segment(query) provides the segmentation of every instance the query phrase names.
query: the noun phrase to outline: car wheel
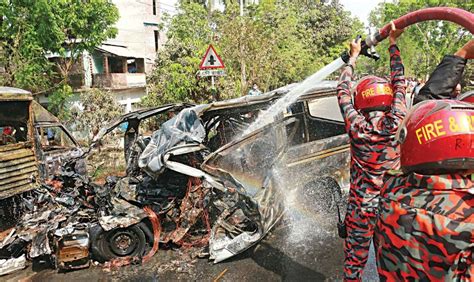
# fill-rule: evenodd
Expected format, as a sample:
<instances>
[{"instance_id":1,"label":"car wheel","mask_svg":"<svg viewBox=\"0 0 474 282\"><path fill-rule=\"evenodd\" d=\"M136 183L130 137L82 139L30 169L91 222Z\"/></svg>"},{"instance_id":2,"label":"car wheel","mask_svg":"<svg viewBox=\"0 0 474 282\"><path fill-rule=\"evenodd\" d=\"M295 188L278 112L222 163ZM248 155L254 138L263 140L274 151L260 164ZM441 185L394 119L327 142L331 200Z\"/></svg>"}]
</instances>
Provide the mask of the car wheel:
<instances>
[{"instance_id":1,"label":"car wheel","mask_svg":"<svg viewBox=\"0 0 474 282\"><path fill-rule=\"evenodd\" d=\"M146 254L146 253L153 244L153 238L148 235L152 233L149 228L145 223L139 223L125 228L116 228L109 231L105 231L98 225L91 230L91 247L92 257L96 260L100 262L110 261L111 260L124 257L140 257Z\"/></svg>"}]
</instances>

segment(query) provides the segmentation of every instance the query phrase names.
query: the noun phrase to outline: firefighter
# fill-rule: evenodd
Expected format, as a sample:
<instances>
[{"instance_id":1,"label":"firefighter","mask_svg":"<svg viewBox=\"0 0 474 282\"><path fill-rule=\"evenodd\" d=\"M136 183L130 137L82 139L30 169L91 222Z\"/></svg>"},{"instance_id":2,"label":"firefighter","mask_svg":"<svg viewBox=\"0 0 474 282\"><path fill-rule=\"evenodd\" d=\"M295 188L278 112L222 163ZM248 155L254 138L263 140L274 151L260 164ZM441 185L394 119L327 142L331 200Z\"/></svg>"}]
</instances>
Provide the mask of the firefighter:
<instances>
[{"instance_id":1,"label":"firefighter","mask_svg":"<svg viewBox=\"0 0 474 282\"><path fill-rule=\"evenodd\" d=\"M474 59L474 38L468 42L453 55L446 55L430 76L429 80L426 83L421 89L418 95L415 96L414 101L414 105L422 101L434 99L449 99L453 97L450 94L454 92L456 87L460 82L466 65L469 59Z\"/></svg>"},{"instance_id":2,"label":"firefighter","mask_svg":"<svg viewBox=\"0 0 474 282\"><path fill-rule=\"evenodd\" d=\"M401 144L401 173L388 173L381 195L379 217L374 236L380 281L474 281L474 267L473 263L474 247L474 183L471 175L474 171L474 152L472 148L474 141L474 105L464 102L452 100L431 100L419 104L410 111L397 134Z\"/></svg>"},{"instance_id":3,"label":"firefighter","mask_svg":"<svg viewBox=\"0 0 474 282\"><path fill-rule=\"evenodd\" d=\"M345 123L346 130L350 138L351 152L351 182L345 222L347 234L344 245L345 260L344 265L344 277L345 281L360 280L363 270L368 258L369 249L375 224L380 190L382 186L384 173L391 169L396 169L399 165L399 149L395 139L395 134L406 113L405 98L406 85L404 77L404 68L396 42L403 30L396 30L392 22L392 30L389 35L390 45L389 49L391 73L391 82L379 77L371 76L362 78L355 87L354 105L351 96L351 84L354 65L361 48L360 40L354 41L350 44L350 59L348 64L342 71L338 88L338 101Z\"/></svg>"}]
</instances>

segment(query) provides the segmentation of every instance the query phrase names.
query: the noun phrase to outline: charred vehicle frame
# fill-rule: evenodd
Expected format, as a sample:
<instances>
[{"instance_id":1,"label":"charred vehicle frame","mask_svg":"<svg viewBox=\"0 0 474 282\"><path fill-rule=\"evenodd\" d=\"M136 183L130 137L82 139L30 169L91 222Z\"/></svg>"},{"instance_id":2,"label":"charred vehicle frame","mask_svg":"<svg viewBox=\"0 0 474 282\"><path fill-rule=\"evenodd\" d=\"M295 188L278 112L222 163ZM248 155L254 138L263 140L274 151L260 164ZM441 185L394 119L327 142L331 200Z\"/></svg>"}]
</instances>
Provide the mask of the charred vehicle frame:
<instances>
[{"instance_id":1,"label":"charred vehicle frame","mask_svg":"<svg viewBox=\"0 0 474 282\"><path fill-rule=\"evenodd\" d=\"M30 92L16 88L6 87L0 87L0 127L2 131L0 135L0 200L4 216L9 217L15 213L11 208L19 195L39 187L39 179L45 179L55 174L69 157L76 157L82 154L77 142L60 121L34 100ZM85 160L80 160L77 164L77 170L85 175Z\"/></svg>"},{"instance_id":2,"label":"charred vehicle frame","mask_svg":"<svg viewBox=\"0 0 474 282\"><path fill-rule=\"evenodd\" d=\"M176 104L136 111L123 116L98 133L89 151L82 158L94 153L104 137L120 125L125 125L124 142L126 164L126 177L108 177L104 185L97 185L79 172L76 166L63 166L61 171L40 184L41 197L34 199L34 206L45 206L23 220L1 243L0 247L16 253L15 258L24 252L26 243L30 244L28 258L34 258L43 255L51 255L56 266L62 269L76 269L88 266L89 258L111 265L122 265L149 259L158 250L158 243L186 247L196 247L201 255L206 254L215 262L220 262L246 250L263 238L282 217L285 211L283 200L288 189L298 189L319 195L328 195L332 201L348 184L349 145L337 104L335 82L324 82L304 95L272 123L243 136L243 131L274 102L284 95L292 86L282 88L260 96L249 96L202 105ZM165 122L150 136L140 136L140 123L154 116ZM309 175L297 183L287 183L282 176L302 171ZM62 207L51 211L51 205Z\"/></svg>"}]
</instances>

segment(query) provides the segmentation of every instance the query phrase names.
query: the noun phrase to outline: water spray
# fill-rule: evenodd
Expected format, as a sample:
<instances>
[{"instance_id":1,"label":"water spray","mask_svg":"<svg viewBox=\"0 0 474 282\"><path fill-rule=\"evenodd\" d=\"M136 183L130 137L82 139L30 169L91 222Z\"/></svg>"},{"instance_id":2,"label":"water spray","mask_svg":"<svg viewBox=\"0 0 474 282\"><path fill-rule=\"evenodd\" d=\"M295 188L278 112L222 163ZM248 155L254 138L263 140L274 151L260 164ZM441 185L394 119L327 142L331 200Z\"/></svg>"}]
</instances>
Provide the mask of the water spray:
<instances>
[{"instance_id":1,"label":"water spray","mask_svg":"<svg viewBox=\"0 0 474 282\"><path fill-rule=\"evenodd\" d=\"M264 112L260 114L256 121L251 124L243 134L243 136L247 135L264 126L274 121L277 116L281 114L283 110L296 101L299 97L318 84L347 63L348 57L347 53L343 55L321 69L307 78L295 87ZM474 14L459 8L443 7L437 7L418 10L407 14L393 21L397 29L402 29L416 23L432 20L441 20L448 21L459 24L474 34ZM374 34L369 36L361 42L361 54L373 59L378 60L379 56L375 51L374 47L389 36L392 24L388 23Z\"/></svg>"},{"instance_id":2,"label":"water spray","mask_svg":"<svg viewBox=\"0 0 474 282\"><path fill-rule=\"evenodd\" d=\"M278 183L278 190L285 195L283 204L285 211L286 227L288 231L286 243L291 248L285 248L291 250L305 248L309 237L322 241L335 235L325 226L335 224L336 217L329 213L317 213L304 209L301 205L299 196L307 197L306 190L293 189L292 187L303 187L305 178L300 175L288 175L286 166L282 166L277 162L271 169L273 180ZM342 67L349 60L346 53L310 76L277 101L257 118L242 135L231 143L236 144L247 138L263 127L275 121L291 104L296 102L299 97L316 86L321 86L321 81ZM413 12L394 20L395 28L402 29L416 23L431 20L444 20L456 23L464 27L474 34L474 14L461 9L441 7L424 9ZM375 60L379 58L374 47L388 37L391 27L389 23L361 42L362 54ZM338 167L339 163L329 163L333 161L327 158L322 165ZM248 155L239 155L240 151L234 151L235 160L245 159ZM238 180L244 182L243 177L236 176ZM270 151L267 155L271 157ZM316 203L324 205L326 203Z\"/></svg>"}]
</instances>

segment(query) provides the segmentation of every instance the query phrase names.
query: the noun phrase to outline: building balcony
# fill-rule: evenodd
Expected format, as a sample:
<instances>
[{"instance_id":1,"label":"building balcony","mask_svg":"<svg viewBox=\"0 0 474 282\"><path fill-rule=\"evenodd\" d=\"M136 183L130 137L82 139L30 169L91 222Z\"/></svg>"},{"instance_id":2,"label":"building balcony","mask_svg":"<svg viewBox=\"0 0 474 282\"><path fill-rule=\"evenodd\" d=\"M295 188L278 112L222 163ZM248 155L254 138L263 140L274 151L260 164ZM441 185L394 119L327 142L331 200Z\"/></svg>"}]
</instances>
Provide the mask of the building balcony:
<instances>
[{"instance_id":1,"label":"building balcony","mask_svg":"<svg viewBox=\"0 0 474 282\"><path fill-rule=\"evenodd\" d=\"M145 73L110 73L108 74L94 74L92 83L93 87L115 89L131 88L142 87L146 87L146 77Z\"/></svg>"}]
</instances>

